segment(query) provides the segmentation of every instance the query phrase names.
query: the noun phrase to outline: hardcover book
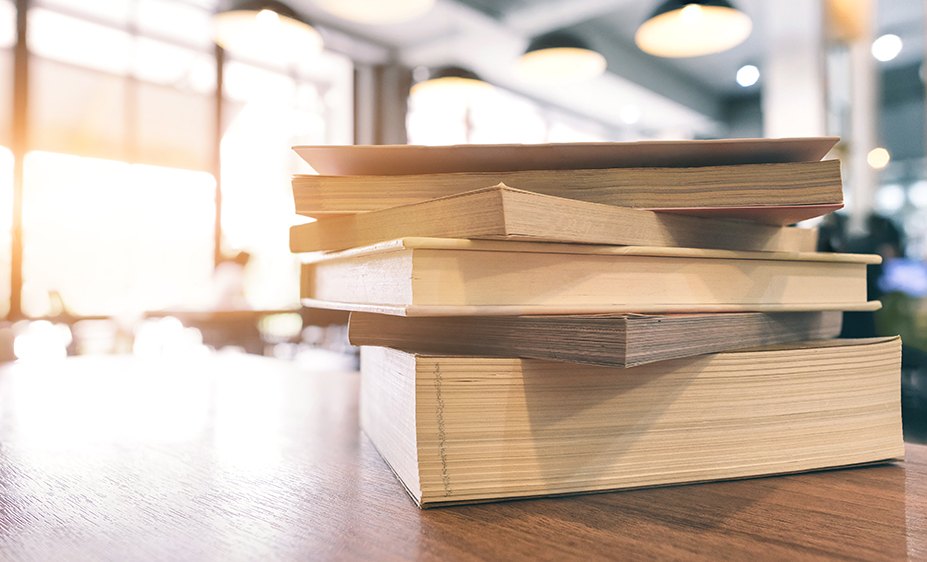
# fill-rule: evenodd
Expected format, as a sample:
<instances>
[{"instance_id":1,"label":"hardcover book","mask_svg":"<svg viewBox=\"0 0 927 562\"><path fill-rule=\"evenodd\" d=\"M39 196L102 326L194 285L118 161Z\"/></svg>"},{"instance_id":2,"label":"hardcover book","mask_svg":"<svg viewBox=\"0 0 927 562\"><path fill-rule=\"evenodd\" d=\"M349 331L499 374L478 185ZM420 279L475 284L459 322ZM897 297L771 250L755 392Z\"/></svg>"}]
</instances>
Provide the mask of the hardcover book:
<instances>
[{"instance_id":1,"label":"hardcover book","mask_svg":"<svg viewBox=\"0 0 927 562\"><path fill-rule=\"evenodd\" d=\"M708 312L830 310L874 310L879 302L866 303L866 264L880 262L880 256L818 253L756 252L627 246L606 246L554 243L421 238L406 238L368 247L320 255L302 266L301 295L306 306L418 316L472 315L587 314L625 312Z\"/></svg>"}]
</instances>

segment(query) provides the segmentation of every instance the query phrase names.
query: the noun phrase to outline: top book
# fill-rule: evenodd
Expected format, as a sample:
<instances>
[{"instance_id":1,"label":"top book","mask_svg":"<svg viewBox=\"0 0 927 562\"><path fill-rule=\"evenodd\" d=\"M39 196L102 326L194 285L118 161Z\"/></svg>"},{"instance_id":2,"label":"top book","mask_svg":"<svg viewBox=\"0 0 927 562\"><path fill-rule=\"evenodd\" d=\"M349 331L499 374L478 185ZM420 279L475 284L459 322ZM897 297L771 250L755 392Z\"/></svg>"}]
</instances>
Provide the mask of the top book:
<instances>
[{"instance_id":1,"label":"top book","mask_svg":"<svg viewBox=\"0 0 927 562\"><path fill-rule=\"evenodd\" d=\"M837 144L839 137L810 137L804 138L649 141L536 144L428 146L404 145L347 145L293 146L294 151L322 175L399 175L460 172L497 172L531 170L593 169L639 167L687 167L819 161Z\"/></svg>"}]
</instances>

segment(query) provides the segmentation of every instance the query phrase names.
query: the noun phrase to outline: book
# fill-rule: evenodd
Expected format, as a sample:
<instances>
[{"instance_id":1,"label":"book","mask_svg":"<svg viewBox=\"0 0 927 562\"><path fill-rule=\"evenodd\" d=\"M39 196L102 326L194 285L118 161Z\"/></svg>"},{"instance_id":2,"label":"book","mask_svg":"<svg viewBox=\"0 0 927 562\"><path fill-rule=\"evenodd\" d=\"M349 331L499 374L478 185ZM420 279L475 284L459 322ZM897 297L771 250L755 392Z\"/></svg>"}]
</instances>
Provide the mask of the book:
<instances>
[{"instance_id":1,"label":"book","mask_svg":"<svg viewBox=\"0 0 927 562\"><path fill-rule=\"evenodd\" d=\"M500 185L412 204L352 215L325 218L290 228L290 248L293 253L340 250L374 244L407 236L452 238L526 240L602 244L687 247L761 251L813 252L817 244L817 230L794 227L780 227L741 221L710 219L644 211L544 195Z\"/></svg>"},{"instance_id":2,"label":"book","mask_svg":"<svg viewBox=\"0 0 927 562\"><path fill-rule=\"evenodd\" d=\"M658 361L778 343L835 338L840 333L842 321L841 311L804 311L771 313L666 314L662 315L627 314L520 316L407 317L360 312L351 312L348 327L349 342L355 346L381 346L432 354L530 358L625 368Z\"/></svg>"},{"instance_id":3,"label":"book","mask_svg":"<svg viewBox=\"0 0 927 562\"><path fill-rule=\"evenodd\" d=\"M758 348L663 361L622 369L529 359L414 354L384 347L361 348L360 425L419 507L604 491L781 474L886 461L904 457L900 392L900 339L895 337L858 340L829 340Z\"/></svg>"},{"instance_id":4,"label":"book","mask_svg":"<svg viewBox=\"0 0 927 562\"><path fill-rule=\"evenodd\" d=\"M881 261L877 255L814 253L758 252L631 246L608 246L557 243L424 238L405 238L384 243L327 254L317 254L301 267L301 295L304 306L419 316L574 314L629 312L708 312L824 310L875 310L879 302L866 302L866 265Z\"/></svg>"},{"instance_id":5,"label":"book","mask_svg":"<svg viewBox=\"0 0 927 562\"><path fill-rule=\"evenodd\" d=\"M839 137L803 137L799 138L763 138L688 140L650 140L630 142L590 142L535 144L474 144L447 146L396 145L294 145L293 150L319 173L329 175L387 175L462 172L493 172L527 170L623 168L632 167L688 167L790 162L807 162L820 161L838 143Z\"/></svg>"},{"instance_id":6,"label":"book","mask_svg":"<svg viewBox=\"0 0 927 562\"><path fill-rule=\"evenodd\" d=\"M507 171L492 172L484 171L383 176L332 175L296 175L292 180L296 213L319 218L331 214L350 214L410 204L503 183L509 186L542 194L615 206L665 211L720 218L737 218L779 225L791 224L839 209L843 204L842 181L838 159L813 162L796 162L675 168L624 168Z\"/></svg>"}]
</instances>

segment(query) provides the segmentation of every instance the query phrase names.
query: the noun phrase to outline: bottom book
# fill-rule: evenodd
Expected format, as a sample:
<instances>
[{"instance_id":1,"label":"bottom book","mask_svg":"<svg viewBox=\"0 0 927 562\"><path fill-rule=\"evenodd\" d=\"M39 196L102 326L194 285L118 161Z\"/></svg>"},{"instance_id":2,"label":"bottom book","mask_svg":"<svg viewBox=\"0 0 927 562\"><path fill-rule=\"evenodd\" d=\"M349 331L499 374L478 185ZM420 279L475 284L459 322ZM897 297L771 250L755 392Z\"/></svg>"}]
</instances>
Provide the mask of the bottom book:
<instances>
[{"instance_id":1,"label":"bottom book","mask_svg":"<svg viewBox=\"0 0 927 562\"><path fill-rule=\"evenodd\" d=\"M626 369L517 358L419 355L382 347L361 348L361 426L419 507L603 491L772 475L879 462L904 457L900 395L900 338L853 340L828 340L771 346L658 362Z\"/></svg>"}]
</instances>

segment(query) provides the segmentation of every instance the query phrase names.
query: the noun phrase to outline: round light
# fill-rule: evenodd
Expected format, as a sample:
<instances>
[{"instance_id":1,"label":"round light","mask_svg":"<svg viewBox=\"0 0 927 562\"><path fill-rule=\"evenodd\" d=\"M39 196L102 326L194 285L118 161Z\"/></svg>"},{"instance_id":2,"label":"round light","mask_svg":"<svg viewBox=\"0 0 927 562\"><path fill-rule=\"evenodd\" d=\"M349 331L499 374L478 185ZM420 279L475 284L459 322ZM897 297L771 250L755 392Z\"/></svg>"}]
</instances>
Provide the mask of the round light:
<instances>
[{"instance_id":1,"label":"round light","mask_svg":"<svg viewBox=\"0 0 927 562\"><path fill-rule=\"evenodd\" d=\"M744 65L736 72L736 82L742 87L746 88L756 84L760 76L759 69L753 65Z\"/></svg>"},{"instance_id":2,"label":"round light","mask_svg":"<svg viewBox=\"0 0 927 562\"><path fill-rule=\"evenodd\" d=\"M901 51L903 46L901 40L897 35L891 34L887 34L880 37L873 42L871 48L871 52L876 59L883 62L893 60Z\"/></svg>"},{"instance_id":3,"label":"round light","mask_svg":"<svg viewBox=\"0 0 927 562\"><path fill-rule=\"evenodd\" d=\"M913 206L920 209L927 208L927 181L923 180L916 182L909 188L907 196Z\"/></svg>"},{"instance_id":4,"label":"round light","mask_svg":"<svg viewBox=\"0 0 927 562\"><path fill-rule=\"evenodd\" d=\"M682 8L662 13L646 21L638 29L635 35L635 42L644 51L652 55L677 58L705 55L725 51L743 42L749 35L752 29L752 22L746 14L730 7L714 6L706 6L690 3Z\"/></svg>"},{"instance_id":5,"label":"round light","mask_svg":"<svg viewBox=\"0 0 927 562\"><path fill-rule=\"evenodd\" d=\"M868 153L867 158L869 165L876 169L881 169L887 166L890 160L890 156L887 150L883 148L875 148Z\"/></svg>"},{"instance_id":6,"label":"round light","mask_svg":"<svg viewBox=\"0 0 927 562\"><path fill-rule=\"evenodd\" d=\"M895 184L891 184L880 187L875 195L875 205L878 210L885 213L891 214L900 210L904 205L906 198L905 190L902 186Z\"/></svg>"},{"instance_id":7,"label":"round light","mask_svg":"<svg viewBox=\"0 0 927 562\"><path fill-rule=\"evenodd\" d=\"M384 24L397 23L414 19L426 13L435 4L435 0L313 0L316 4L333 15L349 20L366 24Z\"/></svg>"},{"instance_id":8,"label":"round light","mask_svg":"<svg viewBox=\"0 0 927 562\"><path fill-rule=\"evenodd\" d=\"M314 28L293 18L282 16L270 10L265 9L260 11L248 10L236 10L217 14L214 19L215 25L214 31L216 43L233 53L250 58L256 58L264 60L299 59L320 53L323 46L322 37Z\"/></svg>"},{"instance_id":9,"label":"round light","mask_svg":"<svg viewBox=\"0 0 927 562\"><path fill-rule=\"evenodd\" d=\"M588 80L600 75L605 71L606 63L604 56L597 52L587 49L567 47L559 47L536 50L528 52L521 56L516 67L516 76L525 81L535 83L556 83L568 81L572 82Z\"/></svg>"}]
</instances>

